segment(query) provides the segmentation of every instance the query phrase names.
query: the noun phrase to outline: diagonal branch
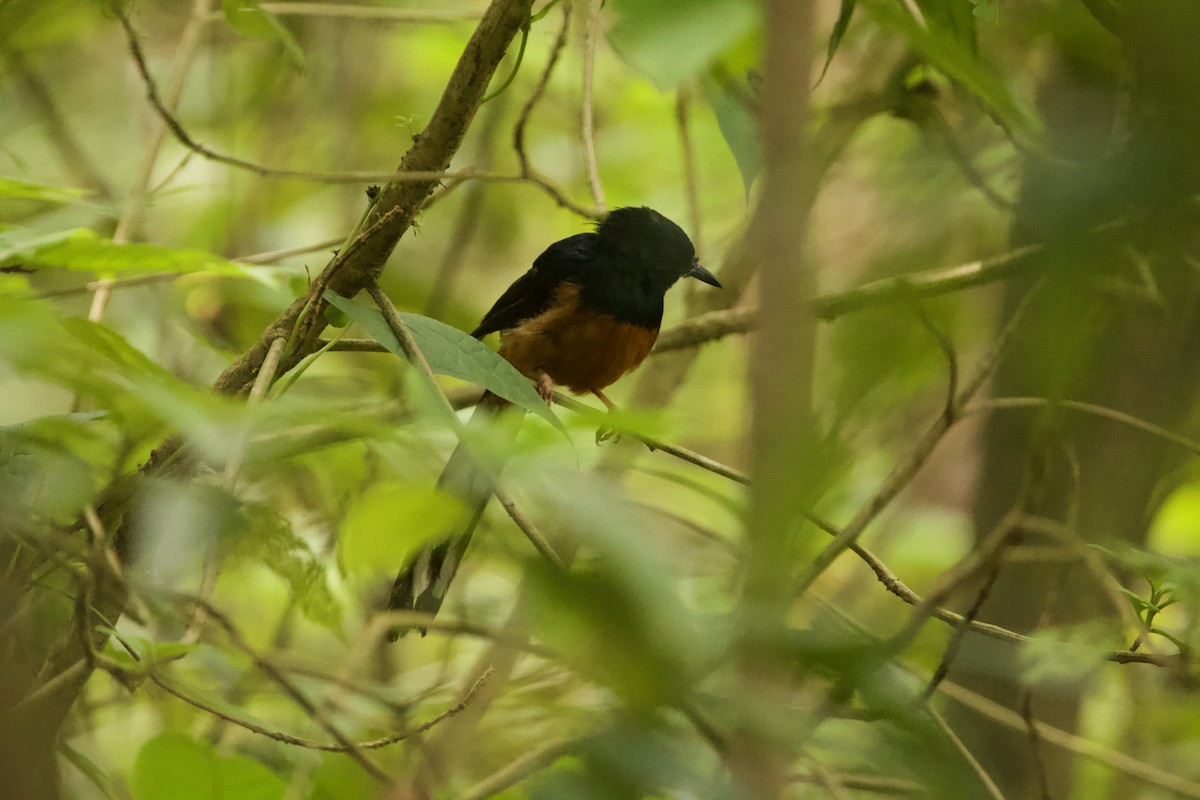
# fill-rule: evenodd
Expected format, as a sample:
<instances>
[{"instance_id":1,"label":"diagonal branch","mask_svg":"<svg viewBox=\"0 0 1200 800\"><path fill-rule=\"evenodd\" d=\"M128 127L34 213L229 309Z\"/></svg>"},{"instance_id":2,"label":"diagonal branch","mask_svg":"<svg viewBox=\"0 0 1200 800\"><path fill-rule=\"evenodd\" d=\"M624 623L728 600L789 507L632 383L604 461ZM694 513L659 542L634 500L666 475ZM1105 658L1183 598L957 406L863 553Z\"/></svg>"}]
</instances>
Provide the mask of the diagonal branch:
<instances>
[{"instance_id":1,"label":"diagonal branch","mask_svg":"<svg viewBox=\"0 0 1200 800\"><path fill-rule=\"evenodd\" d=\"M408 230L426 198L438 183L437 179L407 181L403 175L413 172L445 173L482 100L488 83L514 36L529 15L531 0L493 0L466 46L426 129L416 136L413 144L402 160L395 179L382 189L361 233L352 244L330 262L314 282L307 297L299 298L266 329L260 341L225 371L214 386L221 393L240 393L251 383L264 358L270 342L279 336L287 336L294 346L280 369L284 373L316 348L318 336L325 329L323 292L328 287L344 297L353 297L382 272L384 264L402 235Z\"/></svg>"},{"instance_id":2,"label":"diagonal branch","mask_svg":"<svg viewBox=\"0 0 1200 800\"><path fill-rule=\"evenodd\" d=\"M801 594L809 588L826 568L843 552L856 542L865 529L892 500L908 485L932 454L946 433L953 427L962 407L978 392L994 369L1000 356L1015 333L1030 294L1026 294L1026 300L1017 309L997 338L990 351L983 356L974 373L961 389L953 404L956 413L943 413L938 417L905 458L901 460L853 518L816 557L797 583L796 592Z\"/></svg>"}]
</instances>

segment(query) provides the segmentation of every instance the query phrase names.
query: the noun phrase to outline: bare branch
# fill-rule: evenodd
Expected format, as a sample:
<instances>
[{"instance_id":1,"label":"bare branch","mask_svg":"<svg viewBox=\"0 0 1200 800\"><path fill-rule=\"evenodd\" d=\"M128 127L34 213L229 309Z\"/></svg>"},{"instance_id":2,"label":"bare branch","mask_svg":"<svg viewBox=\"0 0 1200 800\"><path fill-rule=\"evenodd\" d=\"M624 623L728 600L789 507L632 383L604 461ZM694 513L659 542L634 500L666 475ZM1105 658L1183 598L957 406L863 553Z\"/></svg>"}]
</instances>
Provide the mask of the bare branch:
<instances>
[{"instance_id":1,"label":"bare branch","mask_svg":"<svg viewBox=\"0 0 1200 800\"><path fill-rule=\"evenodd\" d=\"M384 785L391 785L391 778L364 755L358 745L349 739L275 664L260 653L246 641L238 628L227 615L204 598L186 594L176 594L175 599L182 604L202 607L207 617L222 628L233 645L251 659L259 670L274 683L319 726L332 736L345 753L357 763L374 779Z\"/></svg>"},{"instance_id":2,"label":"bare branch","mask_svg":"<svg viewBox=\"0 0 1200 800\"><path fill-rule=\"evenodd\" d=\"M477 109L491 77L516 32L529 16L530 0L493 0L464 50L426 129L418 135L403 159L395 177L379 194L367 225L352 244L330 262L314 283L307 298L299 298L268 327L259 342L222 374L214 388L223 393L242 392L257 371L269 342L280 335L289 336L296 330L299 341L283 365L285 372L319 346L318 338L325 325L323 292L326 287L350 298L378 276L400 237L405 233L437 181L408 181L401 179L408 173L444 173Z\"/></svg>"},{"instance_id":3,"label":"bare branch","mask_svg":"<svg viewBox=\"0 0 1200 800\"><path fill-rule=\"evenodd\" d=\"M898 463L880 486L838 536L820 552L798 582L797 593L803 593L830 564L861 535L864 530L916 475L932 454L937 445L955 422L942 414L933 424L907 455ZM1014 334L1025 306L1022 302L997 338L989 352L981 358L974 373L956 398L955 407L961 407L974 396L991 374L1001 354Z\"/></svg>"},{"instance_id":4,"label":"bare branch","mask_svg":"<svg viewBox=\"0 0 1200 800\"><path fill-rule=\"evenodd\" d=\"M963 410L963 415L998 410L1052 408L1063 408L1111 420L1144 432L1186 449L1195 455L1200 455L1200 442L1186 437L1128 413L1087 402L1036 397L1002 397L988 399Z\"/></svg>"},{"instance_id":5,"label":"bare branch","mask_svg":"<svg viewBox=\"0 0 1200 800\"><path fill-rule=\"evenodd\" d=\"M582 78L581 127L585 166L594 205L602 213L608 212L597 161L594 136L593 97L593 83L596 37L599 9L604 0L586 0L586 16L583 33Z\"/></svg>"},{"instance_id":6,"label":"bare branch","mask_svg":"<svg viewBox=\"0 0 1200 800\"><path fill-rule=\"evenodd\" d=\"M461 712L466 708L474 694L491 674L487 672L479 678L460 699L457 703L421 725L402 732L372 740L349 744L328 744L306 739L271 729L249 720L237 717L189 694L168 682L153 669L149 675L151 681L162 690L190 705L221 720L282 743L307 749L328 752L350 752L354 750L371 750L384 748L429 731L445 720Z\"/></svg>"},{"instance_id":7,"label":"bare branch","mask_svg":"<svg viewBox=\"0 0 1200 800\"><path fill-rule=\"evenodd\" d=\"M935 709L926 707L927 712L944 735L952 744L966 763L970 766L993 800L1005 800L1003 795L999 788L971 751L966 746L944 719Z\"/></svg>"},{"instance_id":8,"label":"bare branch","mask_svg":"<svg viewBox=\"0 0 1200 800\"><path fill-rule=\"evenodd\" d=\"M700 202L700 195L697 160L689 122L692 94L690 89L682 87L676 93L675 112L676 127L679 136L683 166L688 213L688 231L696 249L697 257L703 262Z\"/></svg>"},{"instance_id":9,"label":"bare branch","mask_svg":"<svg viewBox=\"0 0 1200 800\"><path fill-rule=\"evenodd\" d=\"M1041 738L1033 715L1032 702L1032 690L1027 686L1021 689L1019 700L1021 715L1025 725L1042 800L1054 800L1050 788Z\"/></svg>"},{"instance_id":10,"label":"bare branch","mask_svg":"<svg viewBox=\"0 0 1200 800\"><path fill-rule=\"evenodd\" d=\"M459 796L459 800L485 800L498 794L507 788L527 778L540 770L550 766L561 757L570 753L578 747L580 743L578 739L563 739L527 752L509 764L467 789Z\"/></svg>"},{"instance_id":11,"label":"bare branch","mask_svg":"<svg viewBox=\"0 0 1200 800\"><path fill-rule=\"evenodd\" d=\"M1063 730L1035 720L1034 727L1043 741L1103 764L1120 773L1185 797L1200 798L1200 784ZM1026 731L1025 721L1020 714L962 686L946 681L941 685L941 693L989 719L1018 732Z\"/></svg>"},{"instance_id":12,"label":"bare branch","mask_svg":"<svg viewBox=\"0 0 1200 800\"><path fill-rule=\"evenodd\" d=\"M569 29L572 2L561 2L563 15L561 28L553 45L546 65L533 91L520 112L513 133L513 145L517 156L522 178L532 181L546 192L561 206L589 219L600 219L604 214L600 209L583 207L573 201L556 185L535 171L530 163L525 147L525 131L533 111L543 96L551 76L565 46Z\"/></svg>"},{"instance_id":13,"label":"bare branch","mask_svg":"<svg viewBox=\"0 0 1200 800\"><path fill-rule=\"evenodd\" d=\"M346 3L282 2L262 2L258 6L267 12L279 15L290 15L393 22L407 24L438 24L477 20L480 16L479 11L436 11L381 7Z\"/></svg>"}]
</instances>

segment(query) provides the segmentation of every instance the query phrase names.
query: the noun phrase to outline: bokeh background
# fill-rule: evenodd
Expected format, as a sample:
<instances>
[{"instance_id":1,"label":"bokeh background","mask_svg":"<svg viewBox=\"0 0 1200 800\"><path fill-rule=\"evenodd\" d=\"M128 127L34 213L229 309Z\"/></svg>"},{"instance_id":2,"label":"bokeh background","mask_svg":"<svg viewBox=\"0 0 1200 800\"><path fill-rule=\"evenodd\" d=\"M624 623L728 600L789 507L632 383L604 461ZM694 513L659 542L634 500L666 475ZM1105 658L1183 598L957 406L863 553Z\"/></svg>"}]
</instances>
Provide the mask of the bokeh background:
<instances>
[{"instance_id":1,"label":"bokeh background","mask_svg":"<svg viewBox=\"0 0 1200 800\"><path fill-rule=\"evenodd\" d=\"M208 389L345 244L367 207L367 186L385 184L429 118L487 4L473 0L332 2L9 0L0 3L0 666L0 765L16 797L211 798L991 797L1076 799L1200 797L1200 715L1194 666L1200 551L1198 360L1200 10L1186 0L947 0L814 2L805 40L811 90L780 95L762 66L775 5L739 0L537 0L438 190L389 258L380 283L398 308L467 329L550 242L587 229L606 207L649 205L680 223L726 289L680 285L668 296L664 330L683 324L691 344L656 354L610 391L632 433L598 447L596 416L556 408L565 431L527 419L503 477L517 504L558 546L580 553L569 575L553 572L494 502L436 626L389 645L380 611L396 567L458 511L433 485L455 438L417 375L389 353L324 350L257 400L213 396ZM772 164L758 143L765 102L808 110L797 144L812 184L793 188L815 306L796 308L797 333L816 323L807 442L792 466L807 509L781 534L800 542L778 568L797 582L779 617L755 612L748 510L756 500L749 359L758 298L773 285L757 271L756 222ZM864 514L860 546L808 577L809 558ZM880 579L997 628L970 632L892 594ZM188 146L150 102L139 53L167 112L207 154ZM128 594L120 618L89 615L109 584ZM176 460L139 471L157 445L176 435L186 443ZM705 455L701 465L638 442L638 435ZM101 646L60 664L63 641L90 639ZM463 407L479 392L449 377L442 388ZM369 336L354 326L327 329L326 338ZM83 679L65 702L57 675ZM513 147L520 124L531 177ZM544 94L527 106L553 57Z\"/></svg>"}]
</instances>

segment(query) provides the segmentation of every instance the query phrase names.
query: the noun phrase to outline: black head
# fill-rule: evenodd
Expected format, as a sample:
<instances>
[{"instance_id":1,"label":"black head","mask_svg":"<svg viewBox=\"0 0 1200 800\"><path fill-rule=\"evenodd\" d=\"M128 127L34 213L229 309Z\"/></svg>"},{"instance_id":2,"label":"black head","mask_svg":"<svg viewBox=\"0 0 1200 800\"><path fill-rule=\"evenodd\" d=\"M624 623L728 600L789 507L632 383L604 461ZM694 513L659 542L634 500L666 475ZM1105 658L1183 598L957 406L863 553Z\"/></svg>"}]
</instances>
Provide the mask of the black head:
<instances>
[{"instance_id":1,"label":"black head","mask_svg":"<svg viewBox=\"0 0 1200 800\"><path fill-rule=\"evenodd\" d=\"M657 212L647 207L624 207L613 210L597 227L597 236L606 248L619 256L619 262L625 264L641 278L664 292L680 278L690 276L719 288L720 284L712 274L697 263L694 248L686 233L676 224Z\"/></svg>"}]
</instances>

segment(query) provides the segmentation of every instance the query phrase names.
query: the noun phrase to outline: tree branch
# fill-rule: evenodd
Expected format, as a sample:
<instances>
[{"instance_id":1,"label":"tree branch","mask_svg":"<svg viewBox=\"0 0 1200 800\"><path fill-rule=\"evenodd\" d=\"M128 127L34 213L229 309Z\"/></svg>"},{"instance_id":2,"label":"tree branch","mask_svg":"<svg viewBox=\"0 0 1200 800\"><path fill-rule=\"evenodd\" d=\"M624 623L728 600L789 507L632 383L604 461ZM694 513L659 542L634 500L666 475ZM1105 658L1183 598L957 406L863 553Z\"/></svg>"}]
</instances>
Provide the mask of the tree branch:
<instances>
[{"instance_id":1,"label":"tree branch","mask_svg":"<svg viewBox=\"0 0 1200 800\"><path fill-rule=\"evenodd\" d=\"M441 173L445 172L482 100L486 87L511 41L529 14L531 0L493 0L468 43L425 130L415 136L414 143L402 160L395 179L382 189L361 233L352 244L330 262L314 282L307 297L299 298L269 326L259 341L221 375L214 388L221 393L239 393L247 387L259 369L270 341L279 336L289 337L294 347L280 370L287 371L316 348L319 334L325 328L323 291L327 288L351 298L379 275L396 244L410 226L438 180L403 180L406 173Z\"/></svg>"}]
</instances>

